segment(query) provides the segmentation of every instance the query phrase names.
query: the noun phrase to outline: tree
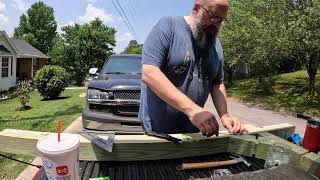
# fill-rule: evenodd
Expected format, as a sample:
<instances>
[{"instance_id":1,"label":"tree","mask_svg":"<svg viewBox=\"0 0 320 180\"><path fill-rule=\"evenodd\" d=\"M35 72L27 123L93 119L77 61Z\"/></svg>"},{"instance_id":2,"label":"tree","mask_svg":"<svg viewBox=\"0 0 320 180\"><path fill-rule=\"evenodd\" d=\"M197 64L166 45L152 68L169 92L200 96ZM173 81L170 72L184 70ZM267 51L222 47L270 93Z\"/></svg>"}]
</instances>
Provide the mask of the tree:
<instances>
[{"instance_id":1,"label":"tree","mask_svg":"<svg viewBox=\"0 0 320 180\"><path fill-rule=\"evenodd\" d=\"M52 63L60 66L64 67L71 76L71 79L75 80L77 85L82 85L83 82L90 68L95 67L101 68L105 61L110 55L114 54L113 49L115 46L115 36L116 30L103 24L103 22L97 18L89 23L86 23L82 25L78 24L66 26L62 28L63 34L54 39L54 43L52 51L50 51L49 55L52 59Z\"/></svg>"},{"instance_id":2,"label":"tree","mask_svg":"<svg viewBox=\"0 0 320 180\"><path fill-rule=\"evenodd\" d=\"M35 3L28 9L27 14L23 14L20 18L19 26L14 30L14 37L18 39L23 39L30 43L30 44L38 49L42 52L46 54L51 50L52 45L52 41L56 36L57 23L54 16L54 11L52 7L48 6L41 1Z\"/></svg>"},{"instance_id":3,"label":"tree","mask_svg":"<svg viewBox=\"0 0 320 180\"><path fill-rule=\"evenodd\" d=\"M248 3L244 0L232 0L229 2L230 6L230 10L228 14L230 21L223 29L220 35L226 58L225 61L227 71L233 72L236 64L240 62L244 62L250 64L251 74L258 77L259 83L263 83L264 78L276 73L278 68L283 60L289 61L293 59L293 57L290 53L289 40L287 30L289 26L288 23L289 12L286 10L288 5L287 0L272 1L260 0L254 0Z\"/></svg>"},{"instance_id":4,"label":"tree","mask_svg":"<svg viewBox=\"0 0 320 180\"><path fill-rule=\"evenodd\" d=\"M136 40L131 40L128 45L122 53L123 54L142 54L142 52L143 44L139 44Z\"/></svg>"},{"instance_id":5,"label":"tree","mask_svg":"<svg viewBox=\"0 0 320 180\"><path fill-rule=\"evenodd\" d=\"M304 1L298 0L280 0L276 1L268 0L253 0L248 3L244 0L230 0L229 3L230 6L228 16L230 23L223 28L220 34L221 41L224 48L225 58L225 67L226 71L232 74L237 63L244 62L250 64L251 74L257 77L259 82L258 87L266 87L270 89L268 86L261 86L265 79L269 79L270 75L277 73L281 70L282 66L290 64L292 68L296 69L295 63L298 66L303 63L308 71L309 79L309 92L314 95L315 87L315 79L320 62L320 0L308 0Z\"/></svg>"},{"instance_id":6,"label":"tree","mask_svg":"<svg viewBox=\"0 0 320 180\"><path fill-rule=\"evenodd\" d=\"M307 0L305 1L298 1L294 4L295 6L289 21L290 25L289 29L292 53L293 55L304 63L308 73L309 77L309 91L313 96L315 92L315 80L320 62L320 4L319 0Z\"/></svg>"},{"instance_id":7,"label":"tree","mask_svg":"<svg viewBox=\"0 0 320 180\"><path fill-rule=\"evenodd\" d=\"M240 3L237 1L231 1L229 2L231 9L228 14L228 23L222 29L220 33L219 37L224 48L224 54L225 58L224 67L225 70L228 74L228 82L232 84L233 77L233 73L235 69L237 64L241 62L246 63L250 62L251 55L253 50L256 43L252 37L251 26L251 21L249 20L249 16L248 11L245 6L241 7L244 2Z\"/></svg>"}]
</instances>

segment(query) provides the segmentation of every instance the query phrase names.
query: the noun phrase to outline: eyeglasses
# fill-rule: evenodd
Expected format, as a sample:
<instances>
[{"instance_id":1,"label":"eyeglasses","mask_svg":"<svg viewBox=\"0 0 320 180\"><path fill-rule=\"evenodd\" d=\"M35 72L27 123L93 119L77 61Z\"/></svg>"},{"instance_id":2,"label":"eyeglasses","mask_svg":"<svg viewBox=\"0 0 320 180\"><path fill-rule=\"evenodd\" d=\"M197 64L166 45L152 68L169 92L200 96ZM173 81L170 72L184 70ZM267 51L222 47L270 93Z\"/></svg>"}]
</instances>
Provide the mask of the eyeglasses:
<instances>
[{"instance_id":1,"label":"eyeglasses","mask_svg":"<svg viewBox=\"0 0 320 180\"><path fill-rule=\"evenodd\" d=\"M225 18L221 18L218 16L213 15L213 14L204 7L202 5L198 5L203 8L210 17L211 18L210 20L213 24L224 23L222 22L227 23L228 23L228 20Z\"/></svg>"}]
</instances>

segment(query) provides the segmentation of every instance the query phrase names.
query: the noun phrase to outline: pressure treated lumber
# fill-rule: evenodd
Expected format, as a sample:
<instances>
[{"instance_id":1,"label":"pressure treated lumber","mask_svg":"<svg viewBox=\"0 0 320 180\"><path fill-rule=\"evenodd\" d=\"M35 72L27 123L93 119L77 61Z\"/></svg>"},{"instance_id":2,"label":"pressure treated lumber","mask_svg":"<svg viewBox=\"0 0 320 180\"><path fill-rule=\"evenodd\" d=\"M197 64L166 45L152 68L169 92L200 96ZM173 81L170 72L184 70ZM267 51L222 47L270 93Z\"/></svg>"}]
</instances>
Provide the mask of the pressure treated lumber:
<instances>
[{"instance_id":1,"label":"pressure treated lumber","mask_svg":"<svg viewBox=\"0 0 320 180\"><path fill-rule=\"evenodd\" d=\"M250 172L244 172L237 174L230 175L217 177L208 178L204 178L194 179L195 180L315 180L319 179L309 173L297 168L289 166L283 165L278 166L280 167L274 168L264 169L256 171Z\"/></svg>"},{"instance_id":2,"label":"pressure treated lumber","mask_svg":"<svg viewBox=\"0 0 320 180\"><path fill-rule=\"evenodd\" d=\"M186 157L219 153L226 151L228 144L228 137L226 136L213 139L205 139L192 142L174 143L161 139L144 135L116 135L112 153L107 152L92 144L82 136L78 135L80 140L80 153L79 158L80 160L99 161L124 161L145 160L168 159ZM47 133L28 131L8 129L0 132L0 151L18 154L38 155L36 148L36 144L38 139ZM105 135L100 135L101 138L108 139Z\"/></svg>"},{"instance_id":3,"label":"pressure treated lumber","mask_svg":"<svg viewBox=\"0 0 320 180\"><path fill-rule=\"evenodd\" d=\"M122 161L145 160L168 159L205 155L223 152L234 149L236 148L229 145L229 138L245 137L247 135L240 136L230 135L225 131L221 131L219 137L214 137L206 138L199 133L187 134L189 138L188 142L178 143L173 143L166 140L144 135L115 135L115 141L114 148L112 153L104 151L92 144L82 136L78 135L81 143L80 148L80 160L101 161ZM7 129L0 132L0 151L18 154L38 155L36 148L37 140L41 137L48 134L47 132L38 132L21 130ZM286 130L294 127L293 125L287 124L282 124L275 126L255 127L250 125L246 126L249 130L250 134L255 134L260 132L273 131L282 129ZM253 144L249 142L246 146L239 145L243 150L248 146L253 147ZM172 136L179 138L183 138L183 134L173 134ZM107 140L107 136L102 134L100 137ZM246 153L248 154L252 154L252 149Z\"/></svg>"},{"instance_id":4,"label":"pressure treated lumber","mask_svg":"<svg viewBox=\"0 0 320 180\"><path fill-rule=\"evenodd\" d=\"M254 135L245 135L241 136L233 136L229 138L229 140L227 152L229 152L233 154L243 155L246 156L251 156L255 154L255 151L256 145L258 142L258 141Z\"/></svg>"},{"instance_id":5,"label":"pressure treated lumber","mask_svg":"<svg viewBox=\"0 0 320 180\"><path fill-rule=\"evenodd\" d=\"M320 155L312 152L309 153L305 154L304 154L301 158L299 162L299 168L300 168L315 175L315 176L320 177Z\"/></svg>"},{"instance_id":6,"label":"pressure treated lumber","mask_svg":"<svg viewBox=\"0 0 320 180\"><path fill-rule=\"evenodd\" d=\"M268 132L262 132L257 134L261 136L261 137L258 138L258 142L260 142L256 145L255 156L256 158L265 159L266 159L267 155L267 154L274 143L280 144L285 146L288 147L291 152L291 158L289 164L290 164L296 167L298 166L300 158L305 154L308 153L308 150L300 146L298 146L286 140L279 137Z\"/></svg>"}]
</instances>

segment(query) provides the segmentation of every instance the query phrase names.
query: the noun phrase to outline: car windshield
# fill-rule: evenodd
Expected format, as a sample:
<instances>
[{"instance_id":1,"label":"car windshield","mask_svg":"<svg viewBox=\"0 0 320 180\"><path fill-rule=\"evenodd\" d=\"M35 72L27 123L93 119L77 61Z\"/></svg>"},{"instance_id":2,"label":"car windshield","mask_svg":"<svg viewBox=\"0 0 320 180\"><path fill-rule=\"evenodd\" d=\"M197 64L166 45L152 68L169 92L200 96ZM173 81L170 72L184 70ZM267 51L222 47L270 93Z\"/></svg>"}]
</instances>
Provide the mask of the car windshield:
<instances>
[{"instance_id":1,"label":"car windshield","mask_svg":"<svg viewBox=\"0 0 320 180\"><path fill-rule=\"evenodd\" d=\"M113 56L108 60L104 66L103 71L106 74L141 74L142 69L141 60L141 56Z\"/></svg>"}]
</instances>

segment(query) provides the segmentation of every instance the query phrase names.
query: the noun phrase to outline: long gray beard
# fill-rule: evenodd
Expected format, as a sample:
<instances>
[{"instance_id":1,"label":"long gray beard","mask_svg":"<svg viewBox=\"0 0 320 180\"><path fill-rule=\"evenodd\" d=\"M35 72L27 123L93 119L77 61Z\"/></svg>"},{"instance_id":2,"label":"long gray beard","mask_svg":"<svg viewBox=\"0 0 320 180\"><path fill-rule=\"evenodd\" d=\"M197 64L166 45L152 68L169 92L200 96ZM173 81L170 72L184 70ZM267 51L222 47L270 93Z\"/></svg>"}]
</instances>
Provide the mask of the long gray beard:
<instances>
[{"instance_id":1,"label":"long gray beard","mask_svg":"<svg viewBox=\"0 0 320 180\"><path fill-rule=\"evenodd\" d=\"M218 31L210 29L205 29L203 24L200 18L196 17L195 16L194 22L191 23L190 28L194 37L195 43L200 52L203 56L208 56L212 50L212 49L215 45L215 42L217 34Z\"/></svg>"}]
</instances>

